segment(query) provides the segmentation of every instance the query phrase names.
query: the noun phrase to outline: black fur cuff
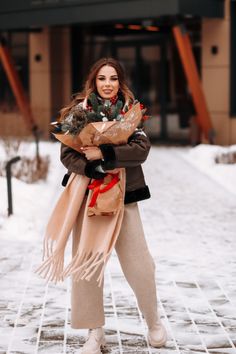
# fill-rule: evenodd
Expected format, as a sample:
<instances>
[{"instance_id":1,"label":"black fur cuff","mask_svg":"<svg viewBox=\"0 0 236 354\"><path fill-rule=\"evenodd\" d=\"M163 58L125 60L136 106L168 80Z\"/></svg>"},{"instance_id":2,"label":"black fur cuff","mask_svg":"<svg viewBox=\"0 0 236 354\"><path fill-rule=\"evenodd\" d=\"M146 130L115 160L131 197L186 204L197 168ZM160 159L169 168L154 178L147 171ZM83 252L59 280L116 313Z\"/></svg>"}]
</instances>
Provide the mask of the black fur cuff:
<instances>
[{"instance_id":1,"label":"black fur cuff","mask_svg":"<svg viewBox=\"0 0 236 354\"><path fill-rule=\"evenodd\" d=\"M95 179L100 179L104 178L105 175L106 177L106 173L104 173L100 172L95 169L98 165L101 165L101 160L91 160L93 161L88 161L85 167L85 168L84 172L87 177Z\"/></svg>"},{"instance_id":2,"label":"black fur cuff","mask_svg":"<svg viewBox=\"0 0 236 354\"><path fill-rule=\"evenodd\" d=\"M145 187L137 189L133 191L126 191L125 195L125 199L124 204L127 204L140 201L143 200L148 199L151 197L149 189L147 185Z\"/></svg>"},{"instance_id":3,"label":"black fur cuff","mask_svg":"<svg viewBox=\"0 0 236 354\"><path fill-rule=\"evenodd\" d=\"M102 150L101 151L103 156L102 167L107 170L114 169L116 166L116 157L113 145L111 144L103 144L98 147Z\"/></svg>"}]
</instances>

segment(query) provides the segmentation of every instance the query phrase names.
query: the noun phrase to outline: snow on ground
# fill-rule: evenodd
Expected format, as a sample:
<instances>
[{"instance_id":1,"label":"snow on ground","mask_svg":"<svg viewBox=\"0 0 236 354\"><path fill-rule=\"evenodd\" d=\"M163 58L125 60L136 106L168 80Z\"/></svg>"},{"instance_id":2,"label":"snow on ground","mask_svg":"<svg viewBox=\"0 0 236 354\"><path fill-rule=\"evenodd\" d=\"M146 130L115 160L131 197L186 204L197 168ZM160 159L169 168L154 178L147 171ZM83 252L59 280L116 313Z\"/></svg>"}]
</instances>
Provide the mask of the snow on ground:
<instances>
[{"instance_id":1,"label":"snow on ground","mask_svg":"<svg viewBox=\"0 0 236 354\"><path fill-rule=\"evenodd\" d=\"M144 166L146 180L151 190L152 198L139 204L147 241L157 267L156 275L160 313L167 328L169 337L166 347L158 350L149 347L145 339L146 327L137 305L136 300L123 275L116 254L111 257L106 272L104 291L104 299L106 318L105 328L107 340L106 353L118 354L183 353L231 354L236 352L236 288L235 279L236 265L234 252L236 239L236 205L234 180L235 172L235 165L215 165L214 157L221 147L201 145L195 148L169 148L153 146L148 159ZM47 284L31 271L40 263L43 231L54 203L62 190L60 182L65 170L59 162L59 143L40 143L41 154L49 154L51 159L50 175L47 180L30 185L13 179L14 207L14 215L8 218L6 214L6 178L0 178L0 188L1 192L0 209L1 220L0 229L0 276L1 280L0 295L0 354L75 353L83 343L85 331L72 330L69 325L70 319L70 281L57 285ZM28 146L25 151L32 153L34 146Z\"/></svg>"},{"instance_id":2,"label":"snow on ground","mask_svg":"<svg viewBox=\"0 0 236 354\"><path fill-rule=\"evenodd\" d=\"M35 237L42 229L42 221L45 217L45 207L48 208L53 204L53 194L55 190L55 183L63 174L62 169L64 170L59 160L60 147L60 143L40 142L40 152L41 156L50 155L50 170L47 180L41 180L36 183L30 184L25 183L15 178L12 178L13 211L14 214L8 218L8 209L7 188L6 177L0 177L0 189L1 193L0 206L0 237L10 240L18 239L19 240L29 240ZM33 143L26 142L21 144L20 148L17 155L22 156L34 156L35 152L35 144ZM5 159L5 152L1 144L0 146L0 153L1 159ZM62 190L63 186L58 188Z\"/></svg>"},{"instance_id":3,"label":"snow on ground","mask_svg":"<svg viewBox=\"0 0 236 354\"><path fill-rule=\"evenodd\" d=\"M188 153L184 152L182 156L190 163L196 167L202 172L206 174L215 180L223 186L232 193L236 194L236 164L220 164L215 162L216 157L223 153L234 152L236 153L236 145L225 147L214 145L201 144L197 146L188 150Z\"/></svg>"}]
</instances>

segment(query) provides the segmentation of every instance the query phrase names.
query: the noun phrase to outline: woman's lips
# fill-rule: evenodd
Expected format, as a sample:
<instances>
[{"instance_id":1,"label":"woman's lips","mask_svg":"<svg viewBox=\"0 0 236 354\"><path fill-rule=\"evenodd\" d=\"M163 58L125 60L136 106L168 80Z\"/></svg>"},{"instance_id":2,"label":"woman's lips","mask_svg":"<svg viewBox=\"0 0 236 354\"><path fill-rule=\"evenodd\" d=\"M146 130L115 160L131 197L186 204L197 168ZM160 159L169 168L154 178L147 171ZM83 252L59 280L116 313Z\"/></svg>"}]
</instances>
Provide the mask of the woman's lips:
<instances>
[{"instance_id":1,"label":"woman's lips","mask_svg":"<svg viewBox=\"0 0 236 354\"><path fill-rule=\"evenodd\" d=\"M104 90L102 91L106 94L108 94L112 93L112 90Z\"/></svg>"}]
</instances>

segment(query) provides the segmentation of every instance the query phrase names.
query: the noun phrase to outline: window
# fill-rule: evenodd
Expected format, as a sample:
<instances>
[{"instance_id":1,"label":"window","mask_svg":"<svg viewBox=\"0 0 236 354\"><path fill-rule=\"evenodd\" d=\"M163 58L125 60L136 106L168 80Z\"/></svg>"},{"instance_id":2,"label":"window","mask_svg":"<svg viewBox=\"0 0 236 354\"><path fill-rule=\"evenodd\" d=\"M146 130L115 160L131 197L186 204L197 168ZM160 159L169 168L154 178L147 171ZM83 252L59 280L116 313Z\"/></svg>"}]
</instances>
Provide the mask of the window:
<instances>
[{"instance_id":1,"label":"window","mask_svg":"<svg viewBox=\"0 0 236 354\"><path fill-rule=\"evenodd\" d=\"M28 95L29 91L29 67L28 44L28 33L20 32L10 32L6 34L5 33L4 37L14 62L17 71L24 88L24 92ZM15 98L9 83L4 69L0 60L0 112L10 112L18 110Z\"/></svg>"}]
</instances>

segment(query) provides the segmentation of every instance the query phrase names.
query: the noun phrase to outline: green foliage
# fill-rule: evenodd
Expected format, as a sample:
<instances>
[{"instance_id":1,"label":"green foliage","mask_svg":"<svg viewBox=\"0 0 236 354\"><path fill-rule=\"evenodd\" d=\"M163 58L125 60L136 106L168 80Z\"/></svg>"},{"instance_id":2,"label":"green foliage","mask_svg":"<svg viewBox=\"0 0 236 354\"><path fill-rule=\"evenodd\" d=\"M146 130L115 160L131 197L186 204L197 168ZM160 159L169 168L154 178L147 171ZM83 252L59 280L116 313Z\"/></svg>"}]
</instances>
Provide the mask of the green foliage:
<instances>
[{"instance_id":1,"label":"green foliage","mask_svg":"<svg viewBox=\"0 0 236 354\"><path fill-rule=\"evenodd\" d=\"M122 113L123 103L121 100L118 100L114 103L108 99L104 100L98 97L95 93L91 93L88 98L88 105L87 109L83 109L82 105L77 105L73 107L67 116L62 121L57 124L53 126L54 133L63 132L63 133L68 132L73 135L77 135L87 124L91 122L95 122L104 120L119 120L123 117Z\"/></svg>"},{"instance_id":2,"label":"green foliage","mask_svg":"<svg viewBox=\"0 0 236 354\"><path fill-rule=\"evenodd\" d=\"M92 106L93 111L96 112L98 111L98 103L99 105L98 101L97 96L95 93L91 93L89 97L89 100Z\"/></svg>"},{"instance_id":3,"label":"green foliage","mask_svg":"<svg viewBox=\"0 0 236 354\"><path fill-rule=\"evenodd\" d=\"M88 112L87 115L88 122L96 122L97 120L97 114L94 112Z\"/></svg>"}]
</instances>

